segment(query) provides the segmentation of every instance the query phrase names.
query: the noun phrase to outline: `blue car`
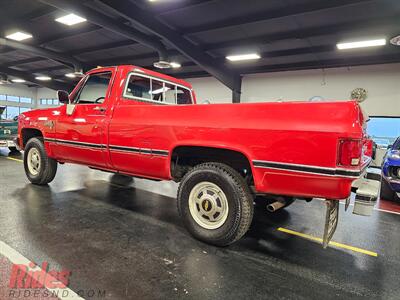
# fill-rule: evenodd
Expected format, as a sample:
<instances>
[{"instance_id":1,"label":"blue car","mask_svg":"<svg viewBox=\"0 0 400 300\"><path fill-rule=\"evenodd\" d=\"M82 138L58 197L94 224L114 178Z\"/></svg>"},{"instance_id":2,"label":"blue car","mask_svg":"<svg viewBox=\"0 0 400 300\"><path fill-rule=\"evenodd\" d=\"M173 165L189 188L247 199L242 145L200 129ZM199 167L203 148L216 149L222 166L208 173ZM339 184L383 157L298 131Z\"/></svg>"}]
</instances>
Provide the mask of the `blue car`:
<instances>
[{"instance_id":1,"label":"blue car","mask_svg":"<svg viewBox=\"0 0 400 300\"><path fill-rule=\"evenodd\" d=\"M387 200L392 200L399 199L400 193L400 136L390 148L387 152L383 161L382 170L381 193L381 198Z\"/></svg>"}]
</instances>

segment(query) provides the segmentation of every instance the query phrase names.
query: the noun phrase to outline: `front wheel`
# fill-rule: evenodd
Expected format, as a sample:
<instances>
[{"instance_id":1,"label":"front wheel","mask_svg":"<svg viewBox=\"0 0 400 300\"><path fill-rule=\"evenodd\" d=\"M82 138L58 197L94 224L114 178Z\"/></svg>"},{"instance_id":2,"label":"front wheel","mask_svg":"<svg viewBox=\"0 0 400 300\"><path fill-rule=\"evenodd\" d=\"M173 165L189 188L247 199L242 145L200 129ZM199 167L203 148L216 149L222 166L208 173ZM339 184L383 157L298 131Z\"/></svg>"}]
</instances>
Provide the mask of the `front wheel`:
<instances>
[{"instance_id":1,"label":"front wheel","mask_svg":"<svg viewBox=\"0 0 400 300\"><path fill-rule=\"evenodd\" d=\"M219 246L226 246L238 240L246 233L250 226L253 215L253 200L249 188L244 179L237 171L226 165L221 163L204 163L195 167L184 176L178 190L178 211L188 230L192 235L198 239L211 244Z\"/></svg>"},{"instance_id":2,"label":"front wheel","mask_svg":"<svg viewBox=\"0 0 400 300\"><path fill-rule=\"evenodd\" d=\"M56 175L57 169L57 161L53 159L48 157L42 140L38 138L31 138L27 143L25 147L24 158L24 166L25 172L30 182L34 184L40 185L44 185L52 181Z\"/></svg>"}]
</instances>

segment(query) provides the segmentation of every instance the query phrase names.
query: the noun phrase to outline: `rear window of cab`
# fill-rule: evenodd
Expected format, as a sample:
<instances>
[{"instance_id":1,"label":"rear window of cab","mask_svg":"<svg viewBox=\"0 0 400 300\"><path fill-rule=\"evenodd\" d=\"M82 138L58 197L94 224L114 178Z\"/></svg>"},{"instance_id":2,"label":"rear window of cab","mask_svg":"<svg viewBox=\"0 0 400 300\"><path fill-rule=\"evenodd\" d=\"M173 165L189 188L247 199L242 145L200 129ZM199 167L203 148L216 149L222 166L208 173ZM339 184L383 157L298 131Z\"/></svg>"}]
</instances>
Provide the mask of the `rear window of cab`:
<instances>
[{"instance_id":1,"label":"rear window of cab","mask_svg":"<svg viewBox=\"0 0 400 300\"><path fill-rule=\"evenodd\" d=\"M150 76L134 73L130 73L128 77L127 83L124 90L124 98L132 99L160 104L192 104L192 94L189 88L156 78Z\"/></svg>"}]
</instances>

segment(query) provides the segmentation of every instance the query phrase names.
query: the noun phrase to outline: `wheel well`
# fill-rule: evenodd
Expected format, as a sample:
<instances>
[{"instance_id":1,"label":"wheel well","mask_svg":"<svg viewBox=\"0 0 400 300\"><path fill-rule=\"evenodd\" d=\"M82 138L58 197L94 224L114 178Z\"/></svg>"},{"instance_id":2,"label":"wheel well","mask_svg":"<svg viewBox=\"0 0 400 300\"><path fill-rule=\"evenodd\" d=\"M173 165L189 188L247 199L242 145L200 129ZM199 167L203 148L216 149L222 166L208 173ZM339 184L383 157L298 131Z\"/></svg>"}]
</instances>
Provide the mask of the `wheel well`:
<instances>
[{"instance_id":1,"label":"wheel well","mask_svg":"<svg viewBox=\"0 0 400 300\"><path fill-rule=\"evenodd\" d=\"M175 148L172 154L171 161L171 174L175 181L179 181L188 171L196 165L207 162L219 162L227 165L239 172L239 174L250 181L252 181L252 173L249 161L245 155L240 152L224 149L210 147L188 146L180 146Z\"/></svg>"},{"instance_id":2,"label":"wheel well","mask_svg":"<svg viewBox=\"0 0 400 300\"><path fill-rule=\"evenodd\" d=\"M43 135L41 131L37 129L29 128L25 128L21 130L22 138L22 142L24 147L29 140L30 139L34 137L43 137Z\"/></svg>"}]
</instances>

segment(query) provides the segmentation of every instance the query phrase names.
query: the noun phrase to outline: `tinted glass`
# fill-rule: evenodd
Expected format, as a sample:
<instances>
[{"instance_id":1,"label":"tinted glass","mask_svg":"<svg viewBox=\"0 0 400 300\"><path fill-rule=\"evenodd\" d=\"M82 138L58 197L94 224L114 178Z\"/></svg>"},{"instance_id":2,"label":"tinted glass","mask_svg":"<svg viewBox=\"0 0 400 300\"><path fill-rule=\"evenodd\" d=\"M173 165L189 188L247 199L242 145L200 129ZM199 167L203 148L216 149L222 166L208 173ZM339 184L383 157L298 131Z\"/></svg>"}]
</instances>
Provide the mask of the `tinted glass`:
<instances>
[{"instance_id":1,"label":"tinted glass","mask_svg":"<svg viewBox=\"0 0 400 300\"><path fill-rule=\"evenodd\" d=\"M131 97L135 97L147 99L151 100L151 96L150 92L151 90L150 79L133 75L131 76L130 76L126 91L125 92L126 95Z\"/></svg>"},{"instance_id":2,"label":"tinted glass","mask_svg":"<svg viewBox=\"0 0 400 300\"><path fill-rule=\"evenodd\" d=\"M166 83L165 82L165 86L164 93L165 97L164 101L167 103L171 104L175 104L176 102L176 89L175 91L176 86L172 84Z\"/></svg>"},{"instance_id":3,"label":"tinted glass","mask_svg":"<svg viewBox=\"0 0 400 300\"><path fill-rule=\"evenodd\" d=\"M179 87L178 85L177 90L177 104L191 104L192 102L191 98L191 94L189 90L185 88Z\"/></svg>"},{"instance_id":4,"label":"tinted glass","mask_svg":"<svg viewBox=\"0 0 400 300\"><path fill-rule=\"evenodd\" d=\"M103 103L105 99L107 90L108 88L112 73L110 72L103 73L95 74L90 75L80 92L78 98L75 102L76 103L84 104ZM52 104L52 100L49 99L51 103L48 102L47 104Z\"/></svg>"},{"instance_id":5,"label":"tinted glass","mask_svg":"<svg viewBox=\"0 0 400 300\"><path fill-rule=\"evenodd\" d=\"M164 92L163 82L153 79L152 80L152 90L151 92L152 96L152 100L157 101L163 102L163 90Z\"/></svg>"}]
</instances>

